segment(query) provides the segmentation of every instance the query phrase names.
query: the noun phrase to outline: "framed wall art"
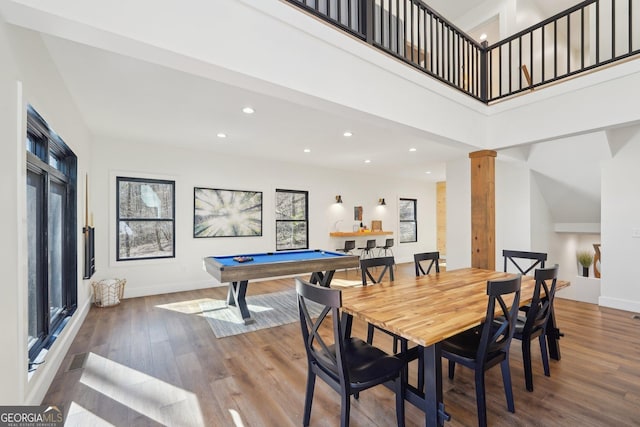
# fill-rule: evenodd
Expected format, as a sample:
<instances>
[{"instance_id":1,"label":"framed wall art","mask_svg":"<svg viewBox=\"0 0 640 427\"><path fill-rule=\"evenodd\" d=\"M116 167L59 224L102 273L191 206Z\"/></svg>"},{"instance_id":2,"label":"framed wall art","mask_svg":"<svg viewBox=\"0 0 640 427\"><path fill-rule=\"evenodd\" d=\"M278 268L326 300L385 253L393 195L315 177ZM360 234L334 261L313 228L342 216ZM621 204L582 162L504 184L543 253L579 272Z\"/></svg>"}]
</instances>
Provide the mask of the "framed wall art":
<instances>
[{"instance_id":1,"label":"framed wall art","mask_svg":"<svg viewBox=\"0 0 640 427\"><path fill-rule=\"evenodd\" d=\"M262 192L204 188L194 187L194 238L225 237L241 237L262 236Z\"/></svg>"}]
</instances>

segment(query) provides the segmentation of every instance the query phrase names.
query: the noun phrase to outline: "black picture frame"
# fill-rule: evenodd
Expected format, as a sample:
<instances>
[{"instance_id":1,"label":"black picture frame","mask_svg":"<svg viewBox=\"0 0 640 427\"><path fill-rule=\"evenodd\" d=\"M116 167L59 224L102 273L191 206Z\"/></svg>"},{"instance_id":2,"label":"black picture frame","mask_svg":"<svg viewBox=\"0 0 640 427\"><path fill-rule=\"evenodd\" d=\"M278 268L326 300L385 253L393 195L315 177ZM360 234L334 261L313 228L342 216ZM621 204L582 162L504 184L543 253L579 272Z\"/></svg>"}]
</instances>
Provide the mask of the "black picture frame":
<instances>
[{"instance_id":1,"label":"black picture frame","mask_svg":"<svg viewBox=\"0 0 640 427\"><path fill-rule=\"evenodd\" d=\"M262 236L262 216L263 193L259 191L234 190L199 187L194 187L194 221L193 238L235 237L257 237Z\"/></svg>"}]
</instances>

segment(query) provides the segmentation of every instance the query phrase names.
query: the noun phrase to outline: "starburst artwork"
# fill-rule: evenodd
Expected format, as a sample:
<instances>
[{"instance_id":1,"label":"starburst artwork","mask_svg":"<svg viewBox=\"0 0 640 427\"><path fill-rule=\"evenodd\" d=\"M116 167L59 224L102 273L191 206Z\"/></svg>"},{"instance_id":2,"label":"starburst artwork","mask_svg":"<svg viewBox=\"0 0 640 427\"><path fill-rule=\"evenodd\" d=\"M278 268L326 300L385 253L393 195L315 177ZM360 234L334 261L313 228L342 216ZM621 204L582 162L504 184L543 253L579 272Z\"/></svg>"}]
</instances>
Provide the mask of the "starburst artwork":
<instances>
[{"instance_id":1,"label":"starburst artwork","mask_svg":"<svg viewBox=\"0 0 640 427\"><path fill-rule=\"evenodd\" d=\"M209 237L235 237L262 236L262 192L199 188L194 188L194 238Z\"/></svg>"}]
</instances>

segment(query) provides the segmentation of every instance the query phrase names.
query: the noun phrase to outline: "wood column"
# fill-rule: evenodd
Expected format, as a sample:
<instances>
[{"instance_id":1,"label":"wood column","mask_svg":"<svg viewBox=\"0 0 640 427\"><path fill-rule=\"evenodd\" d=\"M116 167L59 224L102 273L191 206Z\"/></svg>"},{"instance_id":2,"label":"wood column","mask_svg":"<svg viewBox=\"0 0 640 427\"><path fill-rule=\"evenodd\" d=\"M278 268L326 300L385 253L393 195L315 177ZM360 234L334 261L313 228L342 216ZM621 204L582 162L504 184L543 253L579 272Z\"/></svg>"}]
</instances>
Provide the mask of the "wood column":
<instances>
[{"instance_id":1,"label":"wood column","mask_svg":"<svg viewBox=\"0 0 640 427\"><path fill-rule=\"evenodd\" d=\"M470 153L471 165L471 234L472 238L471 247L472 251L471 262L472 267L495 270L495 159L497 155L496 151L488 150L483 150Z\"/></svg>"}]
</instances>

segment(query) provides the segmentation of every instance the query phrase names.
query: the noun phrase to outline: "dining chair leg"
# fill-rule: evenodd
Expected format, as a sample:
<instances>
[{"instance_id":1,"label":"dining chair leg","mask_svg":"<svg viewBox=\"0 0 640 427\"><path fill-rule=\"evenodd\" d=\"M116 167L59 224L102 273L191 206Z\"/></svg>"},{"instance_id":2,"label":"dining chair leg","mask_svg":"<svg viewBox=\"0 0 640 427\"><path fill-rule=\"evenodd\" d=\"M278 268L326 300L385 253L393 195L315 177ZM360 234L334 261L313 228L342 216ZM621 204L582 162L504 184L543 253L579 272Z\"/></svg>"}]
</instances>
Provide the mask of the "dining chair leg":
<instances>
[{"instance_id":1,"label":"dining chair leg","mask_svg":"<svg viewBox=\"0 0 640 427\"><path fill-rule=\"evenodd\" d=\"M453 379L454 378L455 368L455 362L449 360L448 365L448 373L449 379Z\"/></svg>"},{"instance_id":2,"label":"dining chair leg","mask_svg":"<svg viewBox=\"0 0 640 427\"><path fill-rule=\"evenodd\" d=\"M548 353L547 345L546 334L541 334L539 338L539 340L543 365L545 376L550 376L549 360Z\"/></svg>"},{"instance_id":3,"label":"dining chair leg","mask_svg":"<svg viewBox=\"0 0 640 427\"><path fill-rule=\"evenodd\" d=\"M476 395L477 405L478 423L479 427L487 427L486 399L485 393L485 389L484 370L480 367L474 371L475 373Z\"/></svg>"},{"instance_id":4,"label":"dining chair leg","mask_svg":"<svg viewBox=\"0 0 640 427\"><path fill-rule=\"evenodd\" d=\"M509 360L508 355L501 363L501 368L503 379L503 383L505 391L506 398L508 410L513 413L515 410L514 399L512 389L511 377L510 373Z\"/></svg>"},{"instance_id":5,"label":"dining chair leg","mask_svg":"<svg viewBox=\"0 0 640 427\"><path fill-rule=\"evenodd\" d=\"M533 391L533 380L531 354L531 346L530 341L527 337L523 337L522 344L522 350L524 369L526 388L529 391Z\"/></svg>"},{"instance_id":6,"label":"dining chair leg","mask_svg":"<svg viewBox=\"0 0 640 427\"><path fill-rule=\"evenodd\" d=\"M303 421L303 427L308 427L309 426L311 411L313 396L314 392L315 380L316 377L312 370L311 366L309 366L308 371L307 385L305 403Z\"/></svg>"},{"instance_id":7,"label":"dining chair leg","mask_svg":"<svg viewBox=\"0 0 640 427\"><path fill-rule=\"evenodd\" d=\"M341 427L349 427L350 407L350 397L349 393L343 392L341 398L341 424L340 422Z\"/></svg>"},{"instance_id":8,"label":"dining chair leg","mask_svg":"<svg viewBox=\"0 0 640 427\"><path fill-rule=\"evenodd\" d=\"M397 423L398 427L405 427L405 404L404 406L405 399L405 395L404 376L402 375L395 380L396 404L396 411Z\"/></svg>"}]
</instances>

